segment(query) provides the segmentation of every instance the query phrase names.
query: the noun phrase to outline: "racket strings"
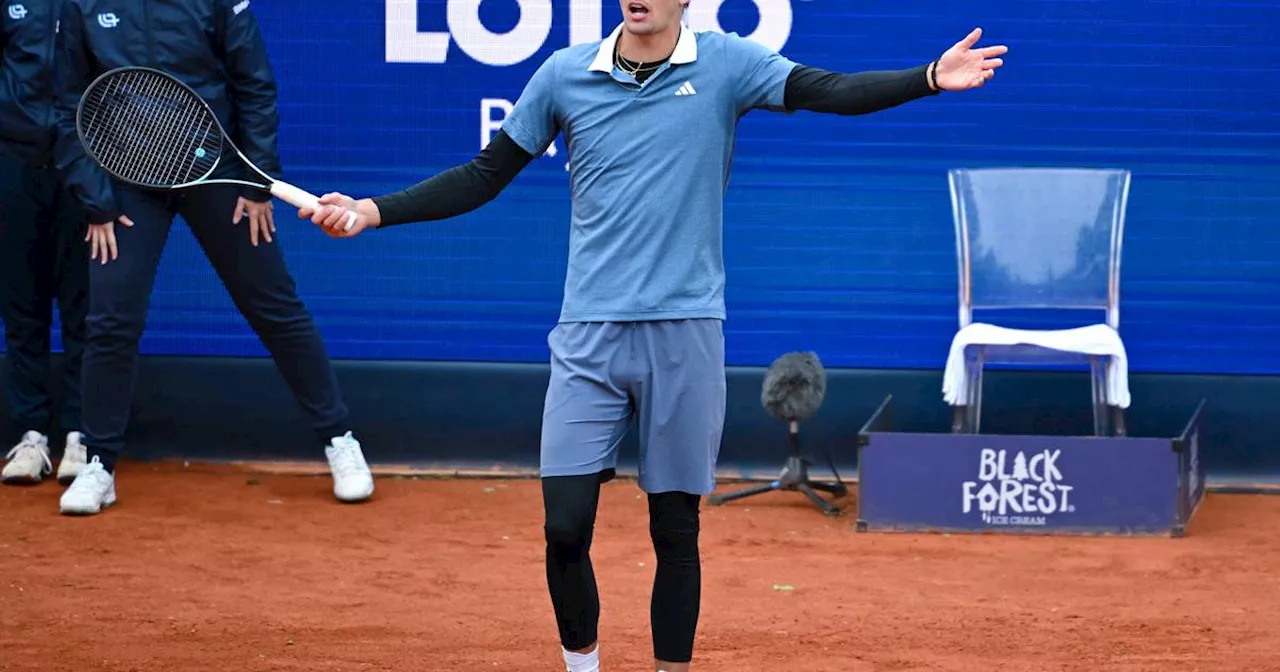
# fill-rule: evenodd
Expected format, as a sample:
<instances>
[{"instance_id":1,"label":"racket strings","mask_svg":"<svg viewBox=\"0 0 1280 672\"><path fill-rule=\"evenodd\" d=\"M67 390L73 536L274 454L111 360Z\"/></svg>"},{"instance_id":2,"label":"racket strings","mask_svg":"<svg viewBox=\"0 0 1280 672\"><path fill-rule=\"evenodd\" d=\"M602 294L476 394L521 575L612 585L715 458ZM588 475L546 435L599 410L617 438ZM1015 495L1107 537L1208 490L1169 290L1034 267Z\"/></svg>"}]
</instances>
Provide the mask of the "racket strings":
<instances>
[{"instance_id":1,"label":"racket strings","mask_svg":"<svg viewBox=\"0 0 1280 672\"><path fill-rule=\"evenodd\" d=\"M134 123L139 115L135 114L131 118L120 115L109 117L113 125L112 130L130 147L141 150L153 150L158 139L147 135ZM108 168L117 171L125 168L124 161L129 158L129 154L122 152L118 152L114 155L109 157ZM139 87L141 96L154 97L159 90L159 82L152 81L144 83ZM109 92L118 96L120 87L116 86L117 90ZM105 109L119 109L109 107ZM162 121L169 121L168 117Z\"/></svg>"},{"instance_id":2,"label":"racket strings","mask_svg":"<svg viewBox=\"0 0 1280 672\"><path fill-rule=\"evenodd\" d=\"M121 149L152 150L157 139L144 134L137 124L140 116L137 109L128 109L121 103L127 103L127 99L121 95L128 82L121 78L102 90L102 95L91 100L98 103L107 103L98 105L90 105L93 117L107 133L94 134L95 139L112 139ZM130 155L122 150L104 155L104 166L111 170L120 171ZM159 88L159 83L154 81L142 83L133 82L136 86L134 90L140 96L153 97Z\"/></svg>"},{"instance_id":3,"label":"racket strings","mask_svg":"<svg viewBox=\"0 0 1280 672\"><path fill-rule=\"evenodd\" d=\"M124 180L148 186L171 187L190 183L210 173L219 160L223 137L209 108L185 86L165 75L144 70L128 70L102 77L85 92L79 117L85 148L107 171Z\"/></svg>"}]
</instances>

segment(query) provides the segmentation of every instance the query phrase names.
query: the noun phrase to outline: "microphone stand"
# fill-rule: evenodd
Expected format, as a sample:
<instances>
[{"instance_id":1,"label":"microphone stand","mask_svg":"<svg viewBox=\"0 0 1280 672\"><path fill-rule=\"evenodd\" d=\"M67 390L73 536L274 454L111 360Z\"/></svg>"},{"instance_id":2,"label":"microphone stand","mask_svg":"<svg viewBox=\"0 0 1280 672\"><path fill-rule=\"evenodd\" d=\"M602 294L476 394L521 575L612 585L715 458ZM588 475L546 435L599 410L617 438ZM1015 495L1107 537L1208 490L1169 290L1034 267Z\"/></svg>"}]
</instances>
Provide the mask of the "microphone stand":
<instances>
[{"instance_id":1,"label":"microphone stand","mask_svg":"<svg viewBox=\"0 0 1280 672\"><path fill-rule=\"evenodd\" d=\"M810 480L809 472L809 461L801 455L799 447L799 422L793 418L790 422L789 452L778 479L768 483L721 495L712 495L707 499L711 504L716 505L765 493L780 490L801 492L827 515L836 515L840 513L840 508L821 497L817 491L827 492L839 498L848 495L848 489L840 478L831 456L827 455L828 462L837 482L832 484Z\"/></svg>"}]
</instances>

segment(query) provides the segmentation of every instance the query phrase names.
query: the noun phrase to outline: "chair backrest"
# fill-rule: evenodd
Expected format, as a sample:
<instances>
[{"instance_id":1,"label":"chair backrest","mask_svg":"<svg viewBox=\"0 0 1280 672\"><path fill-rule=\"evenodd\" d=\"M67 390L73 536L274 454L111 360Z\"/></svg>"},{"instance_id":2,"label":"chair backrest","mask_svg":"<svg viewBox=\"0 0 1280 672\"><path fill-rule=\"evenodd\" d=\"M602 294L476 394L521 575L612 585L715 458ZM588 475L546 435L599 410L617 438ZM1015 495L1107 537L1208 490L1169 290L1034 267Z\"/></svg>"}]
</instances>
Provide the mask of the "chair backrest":
<instances>
[{"instance_id":1,"label":"chair backrest","mask_svg":"<svg viewBox=\"0 0 1280 672\"><path fill-rule=\"evenodd\" d=\"M1130 171L1074 168L988 168L949 171L949 179L955 227L959 285L960 327L970 324L974 309L1094 309L1106 312L1106 324L1118 329L1121 252L1130 179Z\"/></svg>"}]
</instances>

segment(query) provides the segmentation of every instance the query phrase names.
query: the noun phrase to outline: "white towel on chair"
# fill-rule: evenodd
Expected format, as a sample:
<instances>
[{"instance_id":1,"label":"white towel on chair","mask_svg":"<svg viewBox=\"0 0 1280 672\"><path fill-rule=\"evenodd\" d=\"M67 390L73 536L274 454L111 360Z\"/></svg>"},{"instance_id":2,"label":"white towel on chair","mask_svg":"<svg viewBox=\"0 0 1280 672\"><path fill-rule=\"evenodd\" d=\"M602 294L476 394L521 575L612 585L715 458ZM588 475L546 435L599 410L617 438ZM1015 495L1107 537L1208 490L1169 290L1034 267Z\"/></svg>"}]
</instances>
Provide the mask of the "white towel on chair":
<instances>
[{"instance_id":1,"label":"white towel on chair","mask_svg":"<svg viewBox=\"0 0 1280 672\"><path fill-rule=\"evenodd\" d=\"M968 379L965 373L965 349L971 345L1032 345L1060 351L1109 357L1106 373L1107 394L1110 404L1122 408L1128 408L1130 404L1126 351L1118 333L1108 325L1102 324L1063 330L1017 330L981 323L973 323L962 329L954 337L944 372L943 393L946 404L955 405L966 399Z\"/></svg>"}]
</instances>

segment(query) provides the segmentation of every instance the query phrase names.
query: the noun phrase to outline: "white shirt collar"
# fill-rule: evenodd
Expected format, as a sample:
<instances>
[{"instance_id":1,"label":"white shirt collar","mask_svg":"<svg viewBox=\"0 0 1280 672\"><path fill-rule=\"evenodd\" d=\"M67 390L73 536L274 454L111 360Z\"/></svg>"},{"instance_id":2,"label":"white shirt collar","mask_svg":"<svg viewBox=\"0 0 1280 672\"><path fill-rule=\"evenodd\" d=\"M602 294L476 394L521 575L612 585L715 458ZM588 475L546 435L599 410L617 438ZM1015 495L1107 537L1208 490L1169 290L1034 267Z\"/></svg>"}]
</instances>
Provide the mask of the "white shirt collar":
<instances>
[{"instance_id":1,"label":"white shirt collar","mask_svg":"<svg viewBox=\"0 0 1280 672\"><path fill-rule=\"evenodd\" d=\"M669 60L672 65L688 64L697 60L697 42L696 33L686 25L681 24L681 31L675 48ZM603 40L596 56L589 66L588 70L608 73L612 72L614 64L614 52L616 43L620 36L623 29L623 24L619 24L608 37Z\"/></svg>"}]
</instances>

